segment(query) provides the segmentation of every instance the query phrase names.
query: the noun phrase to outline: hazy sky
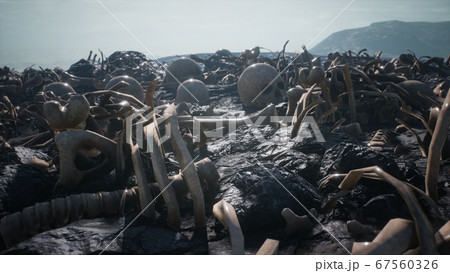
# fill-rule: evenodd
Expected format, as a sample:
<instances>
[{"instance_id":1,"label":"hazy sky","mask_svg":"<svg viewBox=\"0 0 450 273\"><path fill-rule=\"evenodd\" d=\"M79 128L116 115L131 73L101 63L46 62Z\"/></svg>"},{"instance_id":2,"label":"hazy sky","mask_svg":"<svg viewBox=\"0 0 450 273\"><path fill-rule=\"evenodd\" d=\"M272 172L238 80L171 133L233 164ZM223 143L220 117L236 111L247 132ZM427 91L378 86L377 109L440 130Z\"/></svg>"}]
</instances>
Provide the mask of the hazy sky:
<instances>
[{"instance_id":1,"label":"hazy sky","mask_svg":"<svg viewBox=\"0 0 450 273\"><path fill-rule=\"evenodd\" d=\"M219 1L195 0L133 0L129 1L113 0L99 0L137 37L154 56L159 57L180 54L204 52L213 52L220 48L226 48L232 51L239 51L259 45L274 51L280 50L286 40L290 40L286 50L293 52L300 49L301 44L307 44L311 48L332 33L344 29L366 26L374 22L390 20L413 21L428 21L433 22L450 20L450 0L444 0L333 0L290 0L276 1L260 0L256 1L236 0ZM27 66L34 64L52 68L57 65L67 69L69 65L82 58L86 58L91 50L101 49L107 56L117 50L136 50L151 56L96 0L71 0L67 1L49 0L0 0L0 66L8 65L20 70ZM350 2L350 6L324 31L320 33Z\"/></svg>"}]
</instances>

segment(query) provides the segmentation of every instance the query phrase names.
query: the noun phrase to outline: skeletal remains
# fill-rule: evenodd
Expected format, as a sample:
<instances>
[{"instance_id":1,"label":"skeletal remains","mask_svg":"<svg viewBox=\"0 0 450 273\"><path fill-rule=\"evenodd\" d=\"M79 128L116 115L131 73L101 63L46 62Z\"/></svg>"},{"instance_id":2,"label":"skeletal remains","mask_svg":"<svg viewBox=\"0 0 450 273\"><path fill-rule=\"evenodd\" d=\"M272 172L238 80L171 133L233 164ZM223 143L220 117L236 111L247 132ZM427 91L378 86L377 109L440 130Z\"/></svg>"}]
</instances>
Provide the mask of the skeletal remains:
<instances>
[{"instance_id":1,"label":"skeletal remains","mask_svg":"<svg viewBox=\"0 0 450 273\"><path fill-rule=\"evenodd\" d=\"M449 242L449 222L438 231L434 230L428 218L417 199L416 193L435 210L438 198L437 183L441 158L448 160L450 109L449 81L442 82L432 91L427 84L412 79L419 65L422 70L432 62L421 63L414 55L402 56L397 60L386 61L368 58L360 54L331 54L324 64L319 58L313 59L304 46L304 52L288 62L283 50L275 61L260 56L260 46L234 57L229 51L221 50L207 59L197 57L177 59L167 67L162 86L154 79L146 82L148 87L145 93L139 81L129 76L111 77L103 61L95 73L103 78L78 77L60 69L40 71L26 70L21 78L5 68L0 72L9 79L0 86L0 117L0 147L18 146L47 147L55 144L58 151L57 165L59 170L58 184L70 193L83 184L108 175L119 177L125 173L131 161L138 186L109 192L71 194L39 203L3 217L0 222L0 244L10 247L38 233L63 226L83 218L126 214L134 210L151 219L156 217L154 200L161 195L166 207L168 228L179 230L182 222L178 200L189 193L193 206L195 229L206 228L207 215L212 213L228 231L232 247L232 254L244 254L244 237L235 208L224 200L219 200L209 213L205 208L204 189L214 193L221 178L212 161L207 158L195 161L191 154L193 146L185 142L200 123L200 146L207 141L205 132L215 129L219 121L226 129L263 121L260 125L269 124L277 126L287 122L281 118L273 120L266 117L277 115L276 104L287 100L287 108L284 116L291 117L291 139L298 136L301 125L310 112L319 124L331 123L330 133L339 130L348 135L357 137L364 133L360 127L368 123L361 105L375 101L380 104L374 111L380 121L396 121L402 125L397 130L408 130L415 135L427 164L425 179L425 192L393 176L376 166L352 170L346 174L335 174L322 182L322 187L336 177L342 177L340 191L323 206L323 210L330 209L356 185L360 179L383 180L394 186L407 205L413 220L392 219L371 242L354 242L353 254L437 254L439 247ZM189 108L192 103L209 104L211 90L203 83L212 79L223 82L233 81L243 105L263 109L250 116L233 119L192 117ZM286 221L285 236L308 231L316 224L307 216L298 216L289 207L279 212ZM17 121L19 116L31 117L39 125L40 133L21 136L12 130L11 120ZM397 133L379 129L368 143L373 150L382 150ZM9 98L35 89L32 106L15 106ZM370 227L353 220L346 223L350 233L361 236L370 233ZM166 150L172 150L180 169L178 174L170 176L166 166ZM279 240L267 239L257 254L277 254L279 246ZM423 139L408 125L418 119L427 131ZM158 87L171 92L176 104L171 104L155 92ZM84 85L95 86L97 90L78 94L68 83L78 88ZM142 156L146 148L151 159L151 166L146 166ZM450 75L448 67L443 64L438 72L445 76ZM162 131L170 131L169 142L163 143ZM153 170L154 178L146 176L145 169ZM310 214L316 220L316 210L312 208ZM203 62L205 77L200 66L196 61ZM413 58L416 62L407 62L408 58Z\"/></svg>"}]
</instances>

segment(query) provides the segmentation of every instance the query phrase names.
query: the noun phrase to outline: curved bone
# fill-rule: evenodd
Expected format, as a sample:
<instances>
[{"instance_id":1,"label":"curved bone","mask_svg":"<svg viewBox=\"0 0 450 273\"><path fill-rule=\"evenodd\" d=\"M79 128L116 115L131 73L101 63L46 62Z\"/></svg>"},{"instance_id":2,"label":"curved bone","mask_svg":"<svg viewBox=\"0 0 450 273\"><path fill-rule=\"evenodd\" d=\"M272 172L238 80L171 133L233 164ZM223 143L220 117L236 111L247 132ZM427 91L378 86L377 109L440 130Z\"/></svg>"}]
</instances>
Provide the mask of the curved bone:
<instances>
[{"instance_id":1,"label":"curved bone","mask_svg":"<svg viewBox=\"0 0 450 273\"><path fill-rule=\"evenodd\" d=\"M198 174L201 179L204 180L207 186L209 191L214 192L218 187L218 182L220 178L220 176L213 162L208 158L204 158L194 164L196 168Z\"/></svg>"},{"instance_id":2,"label":"curved bone","mask_svg":"<svg viewBox=\"0 0 450 273\"><path fill-rule=\"evenodd\" d=\"M373 229L372 226L368 225L365 225L356 220L349 220L351 221L347 221L347 229L350 234L354 237L358 238L359 237L365 237L369 236L373 233Z\"/></svg>"},{"instance_id":3,"label":"curved bone","mask_svg":"<svg viewBox=\"0 0 450 273\"><path fill-rule=\"evenodd\" d=\"M438 197L437 192L437 181L439 173L440 160L441 156L442 150L447 139L447 134L450 123L450 92L448 92L445 100L437 120L436 125L431 141L428 158L427 165L425 180L426 192L432 199L437 200Z\"/></svg>"},{"instance_id":4,"label":"curved bone","mask_svg":"<svg viewBox=\"0 0 450 273\"><path fill-rule=\"evenodd\" d=\"M280 241L271 239L267 238L261 247L256 254L257 255L277 255L278 253L279 242Z\"/></svg>"},{"instance_id":5,"label":"curved bone","mask_svg":"<svg viewBox=\"0 0 450 273\"><path fill-rule=\"evenodd\" d=\"M145 172L141 158L138 145L132 145L131 134L129 135L128 143L130 143L131 151L131 156L135 174L139 190L139 196L140 208L143 215L149 218L155 218L155 211L154 204L150 205L153 200L153 196L148 185L146 176Z\"/></svg>"},{"instance_id":6,"label":"curved bone","mask_svg":"<svg viewBox=\"0 0 450 273\"><path fill-rule=\"evenodd\" d=\"M7 248L24 240L28 237L38 234L40 232L65 225L70 222L76 221L84 217L91 218L97 217L100 215L112 215L117 214L123 207L125 213L132 211L136 208L138 204L136 188L132 188L129 190L120 190L112 192L88 193L70 195L63 198L58 198L54 199L49 202L42 202L26 208L19 212L3 217L0 222L0 237L5 243Z\"/></svg>"},{"instance_id":7,"label":"curved bone","mask_svg":"<svg viewBox=\"0 0 450 273\"><path fill-rule=\"evenodd\" d=\"M450 221L448 221L435 233L434 237L437 247L440 247L444 245L450 245ZM421 249L422 248L418 247L417 248L406 251L403 255L417 255L421 253Z\"/></svg>"},{"instance_id":8,"label":"curved bone","mask_svg":"<svg viewBox=\"0 0 450 273\"><path fill-rule=\"evenodd\" d=\"M178 120L175 105L171 104L164 112L164 116L166 119L166 123L170 123L170 134L171 132L170 140L176 157L180 165L185 180L193 201L195 222L196 228L202 228L206 226L206 221L204 199L200 182L194 166L193 161L178 129Z\"/></svg>"},{"instance_id":9,"label":"curved bone","mask_svg":"<svg viewBox=\"0 0 450 273\"><path fill-rule=\"evenodd\" d=\"M291 138L295 138L298 134L300 127L306 117L307 114L313 109L317 106L325 102L321 99L320 98L310 104L305 108L304 108L298 116L296 121L293 126L291 133ZM299 109L300 103L297 106L294 116L295 115L297 114Z\"/></svg>"},{"instance_id":10,"label":"curved bone","mask_svg":"<svg viewBox=\"0 0 450 273\"><path fill-rule=\"evenodd\" d=\"M433 236L433 229L428 219L420 206L416 197L413 192L412 188L405 183L392 176L376 166L369 167L360 169L356 169L349 172L339 186L339 188L348 191L356 185L363 176L369 175L369 178L381 179L387 182L396 188L396 189L405 202L414 220L417 233L418 234L419 242L424 254L433 254L437 253L436 245Z\"/></svg>"},{"instance_id":11,"label":"curved bone","mask_svg":"<svg viewBox=\"0 0 450 273\"><path fill-rule=\"evenodd\" d=\"M334 125L330 128L329 133L333 133L339 126L343 124L346 120L345 118L342 118L340 119L334 123Z\"/></svg>"},{"instance_id":12,"label":"curved bone","mask_svg":"<svg viewBox=\"0 0 450 273\"><path fill-rule=\"evenodd\" d=\"M88 117L90 108L89 103L85 97L81 95L74 95L70 97L70 98L66 106L62 107L60 103L56 101L49 101L44 103L43 106L44 114L50 126L54 130L63 130L67 129L74 128Z\"/></svg>"},{"instance_id":13,"label":"curved bone","mask_svg":"<svg viewBox=\"0 0 450 273\"><path fill-rule=\"evenodd\" d=\"M286 95L288 99L288 107L285 116L293 116L297 104L303 94L307 92L307 90L297 87L296 87L289 89L286 93Z\"/></svg>"},{"instance_id":14,"label":"curved bone","mask_svg":"<svg viewBox=\"0 0 450 273\"><path fill-rule=\"evenodd\" d=\"M66 226L69 221L69 211L66 206L66 202L65 198L56 198L51 200L51 204L52 216L55 222L55 226L58 227Z\"/></svg>"},{"instance_id":15,"label":"curved bone","mask_svg":"<svg viewBox=\"0 0 450 273\"><path fill-rule=\"evenodd\" d=\"M354 92L349 70L347 65L343 65L342 70L344 77L344 78L348 93L349 106L350 110L350 122L352 123L356 122L356 109Z\"/></svg>"},{"instance_id":16,"label":"curved bone","mask_svg":"<svg viewBox=\"0 0 450 273\"><path fill-rule=\"evenodd\" d=\"M213 213L216 218L222 223L222 225L228 229L229 234L232 247L232 255L240 255L244 254L244 236L241 229L234 207L224 200L221 200L213 206Z\"/></svg>"},{"instance_id":17,"label":"curved bone","mask_svg":"<svg viewBox=\"0 0 450 273\"><path fill-rule=\"evenodd\" d=\"M371 243L363 242L355 242L353 245L352 254L361 255L399 255L403 253L407 250L417 245L417 238L413 222L405 219L396 218L390 220Z\"/></svg>"},{"instance_id":18,"label":"curved bone","mask_svg":"<svg viewBox=\"0 0 450 273\"><path fill-rule=\"evenodd\" d=\"M67 189L72 190L84 179L88 179L94 177L99 177L107 174L114 169L116 161L116 143L109 139L91 131L71 130L73 131L64 131L58 134L55 138L56 145L59 151L60 163L60 173L58 183L64 185ZM97 166L88 170L79 170L76 166L74 162L77 152L86 146L95 148L101 151L107 158L107 159Z\"/></svg>"},{"instance_id":19,"label":"curved bone","mask_svg":"<svg viewBox=\"0 0 450 273\"><path fill-rule=\"evenodd\" d=\"M153 123L146 127L148 136L150 139L151 144L147 145L153 145L151 153L152 160L152 164L154 175L167 207L167 212L168 216L167 223L169 227L176 230L180 229L181 222L179 209L178 202L176 197L175 192L170 183L169 179L167 175L167 171L164 162L164 158L159 147L159 138L154 123Z\"/></svg>"},{"instance_id":20,"label":"curved bone","mask_svg":"<svg viewBox=\"0 0 450 273\"><path fill-rule=\"evenodd\" d=\"M286 222L286 227L285 232L288 236L294 232L301 230L307 230L311 229L313 225L312 224L309 219L306 215L302 216L299 216L292 211L292 210L288 208L284 208L281 213Z\"/></svg>"}]
</instances>

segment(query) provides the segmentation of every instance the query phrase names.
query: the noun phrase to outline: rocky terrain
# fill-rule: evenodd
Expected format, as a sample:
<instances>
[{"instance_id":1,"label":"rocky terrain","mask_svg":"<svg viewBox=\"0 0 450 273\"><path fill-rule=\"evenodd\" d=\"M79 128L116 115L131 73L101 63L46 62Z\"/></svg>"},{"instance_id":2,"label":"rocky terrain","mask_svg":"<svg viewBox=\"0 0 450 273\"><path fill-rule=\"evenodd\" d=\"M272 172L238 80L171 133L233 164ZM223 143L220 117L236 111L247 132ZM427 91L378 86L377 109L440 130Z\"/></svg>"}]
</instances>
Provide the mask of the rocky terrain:
<instances>
[{"instance_id":1,"label":"rocky terrain","mask_svg":"<svg viewBox=\"0 0 450 273\"><path fill-rule=\"evenodd\" d=\"M272 239L265 253L292 254L400 254L404 253L449 254L450 191L448 113L450 71L448 58L423 58L406 52L390 62L362 53L353 55L331 51L327 59L315 58L305 48L300 55L288 56L282 52L275 58L264 57L257 47L235 56L225 49L205 56L191 55L179 68L172 66L179 58L162 63L148 59L139 52L116 52L110 56L88 57L72 65L69 70L27 68L22 73L5 66L0 72L0 254L256 254L267 239ZM141 145L134 131L127 136L126 119L134 116L133 129L140 120L161 138L169 126L180 132L182 143L174 138L151 151L148 137ZM248 69L263 63L278 76L268 76L259 70L255 72L255 84L243 85ZM222 125L224 132L219 136L208 126L207 116L213 116L226 124L237 121L236 129ZM197 164L193 177L184 171L193 166L188 158L197 163L209 157L214 167L209 166L210 180ZM201 82L186 89L195 94L196 101L182 92L190 78ZM200 135L196 135L192 122L195 118L203 121ZM161 182L165 176L172 183L161 193ZM369 248L361 247L357 242L372 242ZM363 170L357 179L348 173ZM166 118L156 126L154 117ZM56 82L68 83L64 87L51 85ZM252 86L258 85L257 93L252 95ZM114 78L125 75L134 79L120 78L114 82ZM269 120L269 116L278 116L277 121ZM147 114L156 109L155 115Z\"/></svg>"}]
</instances>

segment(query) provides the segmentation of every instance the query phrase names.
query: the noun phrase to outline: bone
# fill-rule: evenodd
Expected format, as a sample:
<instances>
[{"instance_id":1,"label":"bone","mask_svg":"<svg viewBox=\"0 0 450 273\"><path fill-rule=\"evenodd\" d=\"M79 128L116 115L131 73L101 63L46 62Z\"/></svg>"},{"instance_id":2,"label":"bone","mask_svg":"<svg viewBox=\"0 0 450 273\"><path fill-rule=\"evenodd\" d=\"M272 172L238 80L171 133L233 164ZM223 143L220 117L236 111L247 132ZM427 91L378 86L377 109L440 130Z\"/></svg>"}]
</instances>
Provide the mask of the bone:
<instances>
[{"instance_id":1,"label":"bone","mask_svg":"<svg viewBox=\"0 0 450 273\"><path fill-rule=\"evenodd\" d=\"M58 134L55 138L56 145L59 151L60 165L60 174L58 179L58 183L63 185L69 190L74 190L82 180L107 174L114 168L116 160L116 143L113 141L96 133L89 131L65 131ZM93 147L99 150L108 158L94 168L87 170L79 170L76 166L74 162L77 153L82 148L88 146Z\"/></svg>"},{"instance_id":2,"label":"bone","mask_svg":"<svg viewBox=\"0 0 450 273\"><path fill-rule=\"evenodd\" d=\"M153 123L146 127L146 131L150 140L152 147L151 155L152 159L152 165L154 173L155 178L157 182L160 192L161 192L167 207L167 212L168 216L167 221L168 226L173 229L178 230L180 229L181 222L179 208L177 199L173 187L169 185L171 184L167 175L167 171L164 162L164 158L161 152L159 145L159 141L158 134L155 127L154 123Z\"/></svg>"},{"instance_id":3,"label":"bone","mask_svg":"<svg viewBox=\"0 0 450 273\"><path fill-rule=\"evenodd\" d=\"M196 228L204 228L206 225L206 221L204 199L200 182L191 157L187 148L179 131L178 120L175 105L171 104L164 112L164 116L170 127L171 134L170 139L176 157L180 165L185 180L193 201L195 222Z\"/></svg>"},{"instance_id":4,"label":"bone","mask_svg":"<svg viewBox=\"0 0 450 273\"><path fill-rule=\"evenodd\" d=\"M82 193L80 195L83 202L86 202L87 206L86 205L87 218L95 218L102 214L103 210L103 202L101 193Z\"/></svg>"},{"instance_id":5,"label":"bone","mask_svg":"<svg viewBox=\"0 0 450 273\"><path fill-rule=\"evenodd\" d=\"M68 129L75 128L81 123L88 117L90 108L89 103L85 97L81 95L74 95L70 97L70 98L66 106L62 107L60 103L56 101L48 101L43 104L43 108L44 114L50 126L54 130L63 130Z\"/></svg>"},{"instance_id":6,"label":"bone","mask_svg":"<svg viewBox=\"0 0 450 273\"><path fill-rule=\"evenodd\" d=\"M447 248L450 244L450 221L449 221L444 225L435 233L434 237L437 247L442 247L447 246ZM410 249L402 254L404 255L417 255L421 254L421 249L422 248L419 247L412 249Z\"/></svg>"},{"instance_id":7,"label":"bone","mask_svg":"<svg viewBox=\"0 0 450 273\"><path fill-rule=\"evenodd\" d=\"M340 189L348 191L358 183L362 177L368 175L367 177L373 179L381 179L387 182L396 188L396 189L405 202L414 220L415 225L420 245L424 254L436 254L437 250L435 242L433 238L433 230L431 224L420 206L412 188L408 186L403 182L392 176L376 166L369 167L360 169L356 169L349 172L339 186Z\"/></svg>"},{"instance_id":8,"label":"bone","mask_svg":"<svg viewBox=\"0 0 450 273\"><path fill-rule=\"evenodd\" d=\"M249 106L255 106L264 107L271 103L275 104L281 102L284 98L284 84L276 69L270 65L261 63L257 63L249 66L244 70L238 80L237 88L240 97L244 105ZM279 87L283 84L282 88Z\"/></svg>"},{"instance_id":9,"label":"bone","mask_svg":"<svg viewBox=\"0 0 450 273\"><path fill-rule=\"evenodd\" d=\"M266 239L262 246L261 247L256 254L257 255L277 255L278 253L279 241L277 240L270 239Z\"/></svg>"},{"instance_id":10,"label":"bone","mask_svg":"<svg viewBox=\"0 0 450 273\"><path fill-rule=\"evenodd\" d=\"M142 215L148 218L155 218L155 211L154 204L152 204L153 196L148 185L147 180L145 173L138 146L134 145L131 145L131 155L134 169L139 190L139 194L140 208Z\"/></svg>"},{"instance_id":11,"label":"bone","mask_svg":"<svg viewBox=\"0 0 450 273\"><path fill-rule=\"evenodd\" d=\"M10 247L12 246L17 242L24 240L24 236L22 232L23 228L22 223L22 216L20 212L19 212L14 213L14 214L3 217L0 222L0 233L4 243L5 243L6 247Z\"/></svg>"},{"instance_id":12,"label":"bone","mask_svg":"<svg viewBox=\"0 0 450 273\"><path fill-rule=\"evenodd\" d=\"M89 193L76 194L67 196L64 198L57 198L47 202L42 202L26 208L19 212L3 217L0 222L0 240L2 239L8 248L26 239L26 238L47 230L64 226L71 222L79 220L84 217L89 218L94 218L103 215L114 215L123 210L124 214L134 210L138 207L138 200L136 190L138 188L132 188L128 190L120 190L111 192Z\"/></svg>"},{"instance_id":13,"label":"bone","mask_svg":"<svg viewBox=\"0 0 450 273\"><path fill-rule=\"evenodd\" d=\"M105 89L109 89L111 88L122 81L123 81L129 84L130 85L117 91L119 92L130 95L134 97L141 102L145 101L144 100L144 92L142 87L138 81L133 78L129 76L119 76L113 78L106 84Z\"/></svg>"},{"instance_id":14,"label":"bone","mask_svg":"<svg viewBox=\"0 0 450 273\"><path fill-rule=\"evenodd\" d=\"M195 166L197 171L200 178L204 180L209 191L212 192L216 191L218 188L218 182L220 178L220 176L212 161L208 158L205 158L195 163Z\"/></svg>"},{"instance_id":15,"label":"bone","mask_svg":"<svg viewBox=\"0 0 450 273\"><path fill-rule=\"evenodd\" d=\"M342 70L344 77L345 83L347 88L349 104L350 112L350 122L352 123L356 122L356 111L355 98L353 90L353 85L351 79L349 70L347 65L343 65Z\"/></svg>"},{"instance_id":16,"label":"bone","mask_svg":"<svg viewBox=\"0 0 450 273\"><path fill-rule=\"evenodd\" d=\"M189 58L181 58L174 61L167 67L165 76L164 81L164 87L171 92L175 92L180 84L184 81L190 79L202 79L202 72L200 66L193 60Z\"/></svg>"},{"instance_id":17,"label":"bone","mask_svg":"<svg viewBox=\"0 0 450 273\"><path fill-rule=\"evenodd\" d=\"M329 133L332 133L346 121L346 119L344 118L339 119L338 121L336 121L334 125L330 128Z\"/></svg>"},{"instance_id":18,"label":"bone","mask_svg":"<svg viewBox=\"0 0 450 273\"><path fill-rule=\"evenodd\" d=\"M36 204L36 214L39 219L40 226L40 230L43 231L50 230L53 222L53 216L51 208L51 203L49 202L41 202Z\"/></svg>"},{"instance_id":19,"label":"bone","mask_svg":"<svg viewBox=\"0 0 450 273\"><path fill-rule=\"evenodd\" d=\"M69 221L69 211L66 206L66 202L65 198L56 198L51 200L51 204L52 216L54 220L55 227L62 227L66 225Z\"/></svg>"},{"instance_id":20,"label":"bone","mask_svg":"<svg viewBox=\"0 0 450 273\"><path fill-rule=\"evenodd\" d=\"M221 200L213 206L213 213L216 218L221 222L224 227L228 229L229 234L232 247L232 253L230 254L237 255L244 255L244 236L241 229L234 207L224 200Z\"/></svg>"},{"instance_id":21,"label":"bone","mask_svg":"<svg viewBox=\"0 0 450 273\"><path fill-rule=\"evenodd\" d=\"M351 221L347 221L347 229L350 234L355 238L363 238L371 236L373 233L373 227L369 225L365 225L356 220L349 220Z\"/></svg>"},{"instance_id":22,"label":"bone","mask_svg":"<svg viewBox=\"0 0 450 273\"><path fill-rule=\"evenodd\" d=\"M428 158L425 179L426 194L436 201L438 197L437 190L437 182L439 173L440 161L442 150L447 139L447 135L450 122L450 92L448 92L439 114L431 141Z\"/></svg>"},{"instance_id":23,"label":"bone","mask_svg":"<svg viewBox=\"0 0 450 273\"><path fill-rule=\"evenodd\" d=\"M299 231L303 231L311 229L313 225L312 224L309 219L306 215L302 216L299 216L292 211L292 210L288 208L284 208L281 213L286 222L286 227L285 232L288 236L293 233Z\"/></svg>"},{"instance_id":24,"label":"bone","mask_svg":"<svg viewBox=\"0 0 450 273\"><path fill-rule=\"evenodd\" d=\"M176 103L184 102L191 103L207 104L209 101L209 89L201 80L190 79L183 82L178 86L176 96Z\"/></svg>"},{"instance_id":25,"label":"bone","mask_svg":"<svg viewBox=\"0 0 450 273\"><path fill-rule=\"evenodd\" d=\"M397 218L396 218L390 220L371 243L364 242L366 243L355 242L353 245L352 254L359 255L399 255L403 253L407 250L417 245L417 238L413 221Z\"/></svg>"},{"instance_id":26,"label":"bone","mask_svg":"<svg viewBox=\"0 0 450 273\"><path fill-rule=\"evenodd\" d=\"M299 87L295 87L290 89L286 92L286 95L288 99L288 107L286 112L286 116L293 116L297 104L303 94L307 92L308 91Z\"/></svg>"},{"instance_id":27,"label":"bone","mask_svg":"<svg viewBox=\"0 0 450 273\"><path fill-rule=\"evenodd\" d=\"M317 106L325 102L320 98L310 104L305 108L304 108L298 116L293 126L291 133L291 138L295 138L298 134L300 127L306 117L307 114L313 109ZM298 104L294 115L295 117L299 111L300 104ZM313 85L314 86L310 88L312 88L315 86Z\"/></svg>"}]
</instances>

